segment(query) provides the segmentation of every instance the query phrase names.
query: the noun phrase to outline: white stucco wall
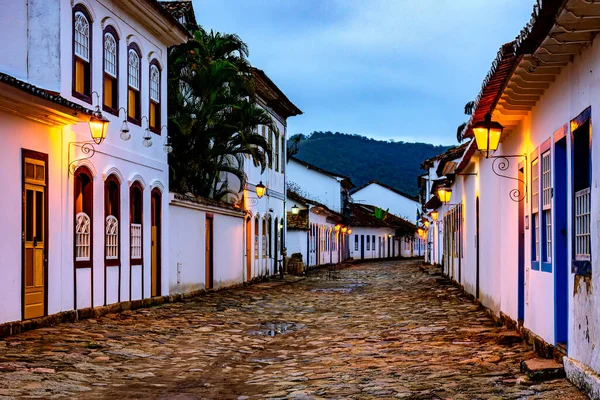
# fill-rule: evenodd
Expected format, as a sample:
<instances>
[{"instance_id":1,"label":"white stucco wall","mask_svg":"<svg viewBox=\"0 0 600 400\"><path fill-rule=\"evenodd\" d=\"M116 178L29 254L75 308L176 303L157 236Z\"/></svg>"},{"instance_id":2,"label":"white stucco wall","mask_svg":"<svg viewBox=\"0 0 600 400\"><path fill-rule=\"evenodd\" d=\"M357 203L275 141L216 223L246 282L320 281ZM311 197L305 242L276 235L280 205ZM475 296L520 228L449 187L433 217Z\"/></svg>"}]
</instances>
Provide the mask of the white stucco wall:
<instances>
[{"instance_id":1,"label":"white stucco wall","mask_svg":"<svg viewBox=\"0 0 600 400\"><path fill-rule=\"evenodd\" d=\"M413 200L392 191L376 183L372 183L367 186L355 192L351 195L354 202L368 204L377 206L383 209L389 209L389 212L406 220L412 222L416 221L416 213L421 207L418 201Z\"/></svg>"},{"instance_id":2,"label":"white stucco wall","mask_svg":"<svg viewBox=\"0 0 600 400\"><path fill-rule=\"evenodd\" d=\"M206 214L213 215L213 288L217 289L237 284L244 282L244 220L242 215L235 216L224 214L220 214L213 209L209 209L195 203L183 202L172 203L168 206L172 221L169 232L169 246L170 260L168 285L170 293L184 293L206 288Z\"/></svg>"},{"instance_id":3,"label":"white stucco wall","mask_svg":"<svg viewBox=\"0 0 600 400\"><path fill-rule=\"evenodd\" d=\"M318 202L325 205L332 210L336 212L341 212L341 194L342 192L340 180L328 175L308 168L304 165L292 159L288 162L287 179L292 187L296 187L301 191L300 195L307 198Z\"/></svg>"}]
</instances>

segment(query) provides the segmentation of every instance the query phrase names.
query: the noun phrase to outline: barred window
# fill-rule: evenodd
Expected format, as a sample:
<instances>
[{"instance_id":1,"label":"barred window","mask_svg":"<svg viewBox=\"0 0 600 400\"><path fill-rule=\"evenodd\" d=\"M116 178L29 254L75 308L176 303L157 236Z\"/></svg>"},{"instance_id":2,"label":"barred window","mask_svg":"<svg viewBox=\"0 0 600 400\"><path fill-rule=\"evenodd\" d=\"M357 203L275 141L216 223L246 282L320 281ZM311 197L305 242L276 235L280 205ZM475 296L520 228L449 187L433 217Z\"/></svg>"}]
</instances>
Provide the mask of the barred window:
<instances>
[{"instance_id":1,"label":"barred window","mask_svg":"<svg viewBox=\"0 0 600 400\"><path fill-rule=\"evenodd\" d=\"M154 65L150 66L150 99L158 103L160 101L160 72L158 68Z\"/></svg>"},{"instance_id":2,"label":"barred window","mask_svg":"<svg viewBox=\"0 0 600 400\"><path fill-rule=\"evenodd\" d=\"M105 235L106 259L113 260L118 259L119 240L118 233L118 221L116 217L110 214L106 219Z\"/></svg>"},{"instance_id":3,"label":"barred window","mask_svg":"<svg viewBox=\"0 0 600 400\"><path fill-rule=\"evenodd\" d=\"M142 259L142 224L136 223L131 223L131 259Z\"/></svg>"},{"instance_id":4,"label":"barred window","mask_svg":"<svg viewBox=\"0 0 600 400\"><path fill-rule=\"evenodd\" d=\"M91 257L91 246L90 229L91 221L89 216L85 212L81 212L76 215L75 222L75 261L89 261Z\"/></svg>"},{"instance_id":5,"label":"barred window","mask_svg":"<svg viewBox=\"0 0 600 400\"><path fill-rule=\"evenodd\" d=\"M576 260L590 260L591 251L590 250L590 240L591 236L590 229L590 202L591 198L590 193L590 188L586 188L575 193L575 252Z\"/></svg>"},{"instance_id":6,"label":"barred window","mask_svg":"<svg viewBox=\"0 0 600 400\"><path fill-rule=\"evenodd\" d=\"M539 171L538 158L532 161L531 168L531 179L532 195L531 193L532 202L531 206L532 208L532 212L537 212L539 208Z\"/></svg>"}]
</instances>

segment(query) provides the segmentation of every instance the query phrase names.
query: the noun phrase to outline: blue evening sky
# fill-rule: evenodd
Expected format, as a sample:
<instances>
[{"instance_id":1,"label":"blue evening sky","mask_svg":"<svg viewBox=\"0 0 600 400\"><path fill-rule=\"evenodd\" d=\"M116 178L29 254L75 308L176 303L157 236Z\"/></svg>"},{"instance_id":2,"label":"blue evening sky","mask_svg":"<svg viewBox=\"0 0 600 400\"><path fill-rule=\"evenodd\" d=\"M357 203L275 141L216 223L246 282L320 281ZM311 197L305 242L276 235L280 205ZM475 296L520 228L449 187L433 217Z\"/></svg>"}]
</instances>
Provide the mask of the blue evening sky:
<instances>
[{"instance_id":1,"label":"blue evening sky","mask_svg":"<svg viewBox=\"0 0 600 400\"><path fill-rule=\"evenodd\" d=\"M377 139L427 142L437 144L456 144L456 127L469 118L463 114L464 103L474 99L501 45L514 39L530 18L534 0L218 0L193 0L198 22L206 29L238 34L249 46L251 63L264 71L305 114L288 120L288 135L316 131L334 131L368 136Z\"/></svg>"}]
</instances>

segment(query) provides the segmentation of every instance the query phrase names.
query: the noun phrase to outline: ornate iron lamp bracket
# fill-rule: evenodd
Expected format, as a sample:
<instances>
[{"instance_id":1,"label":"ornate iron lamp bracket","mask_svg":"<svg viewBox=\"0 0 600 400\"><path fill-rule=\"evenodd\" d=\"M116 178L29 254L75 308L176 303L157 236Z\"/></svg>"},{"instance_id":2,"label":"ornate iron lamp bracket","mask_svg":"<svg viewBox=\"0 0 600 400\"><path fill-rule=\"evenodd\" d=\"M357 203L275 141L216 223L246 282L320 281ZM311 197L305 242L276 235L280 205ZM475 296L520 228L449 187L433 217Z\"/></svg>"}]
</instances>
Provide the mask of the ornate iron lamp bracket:
<instances>
[{"instance_id":1,"label":"ornate iron lamp bracket","mask_svg":"<svg viewBox=\"0 0 600 400\"><path fill-rule=\"evenodd\" d=\"M69 164L68 169L70 174L73 175L75 171L76 163L80 161L92 158L95 154L96 150L94 146L95 142L93 141L85 141L81 142L69 142L68 155ZM71 160L71 146L78 146L81 148L81 152L84 156L74 160Z\"/></svg>"},{"instance_id":2,"label":"ornate iron lamp bracket","mask_svg":"<svg viewBox=\"0 0 600 400\"><path fill-rule=\"evenodd\" d=\"M526 153L521 155L514 155L492 156L487 157L494 159L492 165L492 172L499 177L517 181L522 183L524 188L523 193L521 191L518 187L513 189L509 192L509 196L512 201L516 202L520 202L527 199L527 184L525 180L517 178L508 175L502 174L509 169L510 165L510 158L524 158L527 163L527 157Z\"/></svg>"}]
</instances>

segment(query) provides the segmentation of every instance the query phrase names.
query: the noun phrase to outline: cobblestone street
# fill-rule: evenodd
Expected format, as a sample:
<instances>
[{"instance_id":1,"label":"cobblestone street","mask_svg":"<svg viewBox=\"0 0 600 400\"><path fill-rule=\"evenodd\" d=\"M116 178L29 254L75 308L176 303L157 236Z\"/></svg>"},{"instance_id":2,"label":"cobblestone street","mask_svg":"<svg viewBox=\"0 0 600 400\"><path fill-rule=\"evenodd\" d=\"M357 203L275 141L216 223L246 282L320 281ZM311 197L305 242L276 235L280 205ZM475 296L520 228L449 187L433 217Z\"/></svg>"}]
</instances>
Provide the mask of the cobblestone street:
<instances>
[{"instance_id":1,"label":"cobblestone street","mask_svg":"<svg viewBox=\"0 0 600 400\"><path fill-rule=\"evenodd\" d=\"M188 301L29 332L0 341L0 398L134 398L195 399L298 398L507 399L586 399L564 379L538 383L532 382L519 372L519 361L534 356L524 344L499 345L496 337L500 331L483 312L461 295L457 289L420 271L415 261L361 264L340 272L338 279L332 280L325 274L314 274L304 281L282 285L268 283L205 295Z\"/></svg>"}]
</instances>

